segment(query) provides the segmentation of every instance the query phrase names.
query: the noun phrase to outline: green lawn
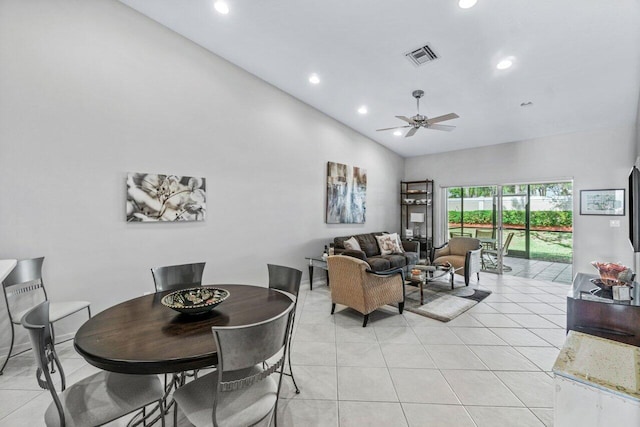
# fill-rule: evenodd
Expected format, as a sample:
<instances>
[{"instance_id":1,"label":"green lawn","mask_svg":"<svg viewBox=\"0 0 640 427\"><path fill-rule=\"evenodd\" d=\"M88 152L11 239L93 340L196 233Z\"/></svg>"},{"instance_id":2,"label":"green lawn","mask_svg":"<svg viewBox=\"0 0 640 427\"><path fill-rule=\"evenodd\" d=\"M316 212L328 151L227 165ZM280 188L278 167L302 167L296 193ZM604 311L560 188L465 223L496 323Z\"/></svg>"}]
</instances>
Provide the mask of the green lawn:
<instances>
[{"instance_id":1,"label":"green lawn","mask_svg":"<svg viewBox=\"0 0 640 427\"><path fill-rule=\"evenodd\" d=\"M566 263L572 263L572 232L530 231L530 259ZM512 232L515 233L513 238L509 247L509 256L524 256L525 246L525 232L521 230L504 230L504 239ZM471 236L475 236L475 230L470 228L465 228L465 233L469 232Z\"/></svg>"},{"instance_id":2,"label":"green lawn","mask_svg":"<svg viewBox=\"0 0 640 427\"><path fill-rule=\"evenodd\" d=\"M567 263L572 263L572 232L553 232L531 231L530 236L530 259ZM525 232L517 230L505 230L505 239L508 232L515 233L509 249L524 255L525 247Z\"/></svg>"}]
</instances>

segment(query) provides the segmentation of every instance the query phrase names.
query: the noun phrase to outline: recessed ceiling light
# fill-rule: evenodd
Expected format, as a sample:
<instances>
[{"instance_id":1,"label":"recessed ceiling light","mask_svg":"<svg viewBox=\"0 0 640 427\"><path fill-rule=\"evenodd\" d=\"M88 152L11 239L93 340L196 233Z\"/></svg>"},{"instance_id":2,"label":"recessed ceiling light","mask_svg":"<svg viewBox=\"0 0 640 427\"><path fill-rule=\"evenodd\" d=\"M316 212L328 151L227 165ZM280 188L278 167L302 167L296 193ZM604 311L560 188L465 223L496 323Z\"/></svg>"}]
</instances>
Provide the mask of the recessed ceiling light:
<instances>
[{"instance_id":1,"label":"recessed ceiling light","mask_svg":"<svg viewBox=\"0 0 640 427\"><path fill-rule=\"evenodd\" d=\"M225 15L229 13L229 8L227 4L223 1L216 1L214 4L214 6L215 10L221 14L225 14Z\"/></svg>"},{"instance_id":2,"label":"recessed ceiling light","mask_svg":"<svg viewBox=\"0 0 640 427\"><path fill-rule=\"evenodd\" d=\"M358 113L363 114L361 115L367 114L368 110L366 106L362 105L364 106L359 107L358 109Z\"/></svg>"},{"instance_id":3,"label":"recessed ceiling light","mask_svg":"<svg viewBox=\"0 0 640 427\"><path fill-rule=\"evenodd\" d=\"M496 65L496 68L500 70L504 70L509 68L513 65L513 61L511 59L507 58L506 58L502 60Z\"/></svg>"},{"instance_id":4,"label":"recessed ceiling light","mask_svg":"<svg viewBox=\"0 0 640 427\"><path fill-rule=\"evenodd\" d=\"M309 82L315 85L320 83L320 80L318 75L314 73L310 75L308 81L309 79Z\"/></svg>"},{"instance_id":5,"label":"recessed ceiling light","mask_svg":"<svg viewBox=\"0 0 640 427\"><path fill-rule=\"evenodd\" d=\"M392 133L396 136L401 136L402 134L403 133L399 130L397 130Z\"/></svg>"},{"instance_id":6,"label":"recessed ceiling light","mask_svg":"<svg viewBox=\"0 0 640 427\"><path fill-rule=\"evenodd\" d=\"M459 3L459 7L463 9L467 9L473 7L477 2L477 0L459 0L458 5Z\"/></svg>"}]
</instances>

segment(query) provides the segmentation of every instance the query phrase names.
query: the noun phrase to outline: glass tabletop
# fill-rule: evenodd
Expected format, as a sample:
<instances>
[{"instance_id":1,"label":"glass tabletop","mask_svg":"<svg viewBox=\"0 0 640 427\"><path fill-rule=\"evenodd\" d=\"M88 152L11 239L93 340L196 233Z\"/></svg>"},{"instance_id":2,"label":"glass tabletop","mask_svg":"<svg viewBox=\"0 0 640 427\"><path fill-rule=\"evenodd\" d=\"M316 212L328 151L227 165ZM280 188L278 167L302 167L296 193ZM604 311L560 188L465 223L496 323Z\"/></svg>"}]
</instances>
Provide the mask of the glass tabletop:
<instances>
[{"instance_id":1,"label":"glass tabletop","mask_svg":"<svg viewBox=\"0 0 640 427\"><path fill-rule=\"evenodd\" d=\"M405 279L409 281L416 282L424 281L429 282L445 276L451 273L452 265L448 264L430 265L409 265L404 267L405 275ZM413 270L420 270L420 274L413 274Z\"/></svg>"}]
</instances>

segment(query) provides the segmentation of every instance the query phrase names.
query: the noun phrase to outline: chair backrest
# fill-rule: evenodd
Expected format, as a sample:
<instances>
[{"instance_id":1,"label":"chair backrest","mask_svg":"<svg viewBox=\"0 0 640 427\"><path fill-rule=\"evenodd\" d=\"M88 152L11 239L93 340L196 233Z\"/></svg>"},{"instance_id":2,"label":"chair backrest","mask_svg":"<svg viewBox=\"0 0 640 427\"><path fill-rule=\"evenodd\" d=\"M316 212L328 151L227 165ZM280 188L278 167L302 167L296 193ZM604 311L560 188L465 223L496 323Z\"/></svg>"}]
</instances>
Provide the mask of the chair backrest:
<instances>
[{"instance_id":1,"label":"chair backrest","mask_svg":"<svg viewBox=\"0 0 640 427\"><path fill-rule=\"evenodd\" d=\"M508 233L507 237L503 246L503 256L506 256L508 253L508 249L511 242L513 238L515 233L511 232L509 233Z\"/></svg>"},{"instance_id":2,"label":"chair backrest","mask_svg":"<svg viewBox=\"0 0 640 427\"><path fill-rule=\"evenodd\" d=\"M292 294L297 300L301 281L302 271L289 267L271 264L267 264L269 276L269 288L276 289Z\"/></svg>"},{"instance_id":3,"label":"chair backrest","mask_svg":"<svg viewBox=\"0 0 640 427\"><path fill-rule=\"evenodd\" d=\"M63 391L66 387L66 381L63 369L57 356L51 336L51 326L49 320L49 301L44 301L34 307L25 314L21 320L21 323L28 332L32 346L32 350L38 367L36 371L36 378L38 383L41 388L49 390L52 396L58 411L61 426L65 425L64 411L60 400L55 389L54 383L52 379L49 367L49 363L56 363L61 380L61 388Z\"/></svg>"},{"instance_id":4,"label":"chair backrest","mask_svg":"<svg viewBox=\"0 0 640 427\"><path fill-rule=\"evenodd\" d=\"M494 238L494 231L493 229L489 230L476 229L475 232L475 238Z\"/></svg>"},{"instance_id":5,"label":"chair backrest","mask_svg":"<svg viewBox=\"0 0 640 427\"><path fill-rule=\"evenodd\" d=\"M268 320L256 324L228 327L212 327L213 336L218 350L217 355L218 359L213 414L214 425L218 425L216 421L216 410L218 399L218 393L249 387L253 384L264 379L270 375L279 371L281 382L288 336L293 314L294 303L292 302L284 312ZM264 362L279 354L278 362L271 360L268 365ZM237 371L232 376L224 377L230 371ZM278 385L278 395L280 386Z\"/></svg>"},{"instance_id":6,"label":"chair backrest","mask_svg":"<svg viewBox=\"0 0 640 427\"><path fill-rule=\"evenodd\" d=\"M197 263L177 265L157 267L151 269L155 285L156 292L171 290L178 290L201 286L203 271L205 266L205 262Z\"/></svg>"},{"instance_id":7,"label":"chair backrest","mask_svg":"<svg viewBox=\"0 0 640 427\"><path fill-rule=\"evenodd\" d=\"M450 255L466 255L467 251L475 250L481 247L480 241L476 238L464 237L454 237L449 240L448 244L450 251Z\"/></svg>"},{"instance_id":8,"label":"chair backrest","mask_svg":"<svg viewBox=\"0 0 640 427\"><path fill-rule=\"evenodd\" d=\"M43 301L47 301L47 296L42 277L42 266L44 261L44 257L39 258L27 259L17 261L16 265L9 275L2 282L2 286L7 303L10 318L13 323L19 323L21 319L14 319L12 313L21 312Z\"/></svg>"},{"instance_id":9,"label":"chair backrest","mask_svg":"<svg viewBox=\"0 0 640 427\"><path fill-rule=\"evenodd\" d=\"M327 257L327 266L331 285L330 289L332 293L341 285L346 283L359 285L361 287L365 271L370 268L369 263L358 258L342 254ZM335 283L336 288L333 287Z\"/></svg>"}]
</instances>

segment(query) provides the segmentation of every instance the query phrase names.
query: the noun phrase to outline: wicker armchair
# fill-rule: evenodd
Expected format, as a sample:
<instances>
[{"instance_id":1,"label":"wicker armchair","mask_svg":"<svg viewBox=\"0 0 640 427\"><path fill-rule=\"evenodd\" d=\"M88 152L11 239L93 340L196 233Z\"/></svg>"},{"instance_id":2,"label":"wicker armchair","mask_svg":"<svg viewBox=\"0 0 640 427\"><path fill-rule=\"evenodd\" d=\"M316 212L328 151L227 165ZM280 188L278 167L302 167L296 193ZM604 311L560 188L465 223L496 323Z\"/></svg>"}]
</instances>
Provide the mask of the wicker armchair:
<instances>
[{"instance_id":1,"label":"wicker armchair","mask_svg":"<svg viewBox=\"0 0 640 427\"><path fill-rule=\"evenodd\" d=\"M472 274L476 273L478 281L481 268L481 245L478 239L466 237L453 237L448 242L441 246L433 249L431 258L434 265L447 262L451 264L455 270L456 274L464 276L466 286L468 286Z\"/></svg>"},{"instance_id":2,"label":"wicker armchair","mask_svg":"<svg viewBox=\"0 0 640 427\"><path fill-rule=\"evenodd\" d=\"M383 305L394 303L398 303L399 313L402 314L404 306L404 274L401 268L380 272L373 272L367 262L350 256L337 255L328 257L328 269L331 286L330 287L332 303L331 313L334 313L336 304L346 305L356 310L364 315L363 328L367 325L369 314Z\"/></svg>"}]
</instances>

